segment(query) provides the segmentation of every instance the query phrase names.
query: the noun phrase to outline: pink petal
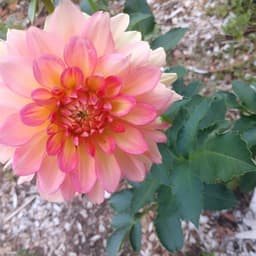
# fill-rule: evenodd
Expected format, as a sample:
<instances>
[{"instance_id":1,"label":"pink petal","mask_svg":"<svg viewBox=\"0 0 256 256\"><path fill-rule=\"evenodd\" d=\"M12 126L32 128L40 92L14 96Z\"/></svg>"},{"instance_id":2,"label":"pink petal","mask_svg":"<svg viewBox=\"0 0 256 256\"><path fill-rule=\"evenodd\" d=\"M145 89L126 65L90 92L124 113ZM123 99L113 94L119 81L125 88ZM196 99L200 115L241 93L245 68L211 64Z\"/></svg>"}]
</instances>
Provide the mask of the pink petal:
<instances>
[{"instance_id":1,"label":"pink petal","mask_svg":"<svg viewBox=\"0 0 256 256\"><path fill-rule=\"evenodd\" d=\"M34 101L39 105L47 105L51 104L55 102L55 100L52 95L52 93L48 90L44 88L39 88L37 89L36 89L32 92L31 96L33 100Z\"/></svg>"},{"instance_id":2,"label":"pink petal","mask_svg":"<svg viewBox=\"0 0 256 256\"><path fill-rule=\"evenodd\" d=\"M97 143L102 150L106 153L110 154L113 153L116 147L115 141L112 136L106 135L100 135L98 136L97 137Z\"/></svg>"},{"instance_id":3,"label":"pink petal","mask_svg":"<svg viewBox=\"0 0 256 256\"><path fill-rule=\"evenodd\" d=\"M16 150L12 147L11 147L0 145L1 150L0 151L0 163L4 164L10 160L11 160L14 153L14 150Z\"/></svg>"},{"instance_id":4,"label":"pink petal","mask_svg":"<svg viewBox=\"0 0 256 256\"><path fill-rule=\"evenodd\" d=\"M72 181L72 178L68 175L66 175L65 179L61 186L61 193L64 199L64 200L68 201L72 200L75 195L75 193L76 191Z\"/></svg>"},{"instance_id":5,"label":"pink petal","mask_svg":"<svg viewBox=\"0 0 256 256\"><path fill-rule=\"evenodd\" d=\"M88 89L93 92L98 93L102 92L102 94L105 89L106 85L105 79L104 78L100 76L94 75L95 76L91 76L86 79L86 83L87 89Z\"/></svg>"},{"instance_id":6,"label":"pink petal","mask_svg":"<svg viewBox=\"0 0 256 256\"><path fill-rule=\"evenodd\" d=\"M29 100L27 98L21 97L21 96L17 94L12 92L9 88L4 86L5 85L0 85L0 105L3 106L11 108L18 110L23 106L28 103L29 103Z\"/></svg>"},{"instance_id":7,"label":"pink petal","mask_svg":"<svg viewBox=\"0 0 256 256\"><path fill-rule=\"evenodd\" d=\"M161 114L167 110L172 103L183 98L174 91L168 88L164 85L161 83L159 83L153 90L149 92L138 96L137 99L139 101L145 102L145 103L153 105L156 109L158 114Z\"/></svg>"},{"instance_id":8,"label":"pink petal","mask_svg":"<svg viewBox=\"0 0 256 256\"><path fill-rule=\"evenodd\" d=\"M127 57L120 54L109 54L111 55L106 55L101 58L98 60L95 72L96 73L100 74L106 77L109 76L121 76L122 78L123 74L124 74L128 72L129 62Z\"/></svg>"},{"instance_id":9,"label":"pink petal","mask_svg":"<svg viewBox=\"0 0 256 256\"><path fill-rule=\"evenodd\" d=\"M113 116L120 117L125 115L128 114L135 105L136 103L135 99L133 97L125 96L118 96L114 98L111 101L112 108L111 111L110 111Z\"/></svg>"},{"instance_id":10,"label":"pink petal","mask_svg":"<svg viewBox=\"0 0 256 256\"><path fill-rule=\"evenodd\" d=\"M60 189L55 192L50 194L46 193L41 190L39 181L37 179L37 187L40 194L41 198L43 198L43 199L48 201L51 202L59 203L64 201L64 198L61 192L61 189Z\"/></svg>"},{"instance_id":11,"label":"pink petal","mask_svg":"<svg viewBox=\"0 0 256 256\"><path fill-rule=\"evenodd\" d=\"M29 59L19 57L15 57L9 56L11 57L1 59L0 62L0 73L6 86L8 87L14 92L20 95L25 97L30 98L31 92L36 88L39 86L37 82L34 78L33 72L31 67L31 63Z\"/></svg>"},{"instance_id":12,"label":"pink petal","mask_svg":"<svg viewBox=\"0 0 256 256\"><path fill-rule=\"evenodd\" d=\"M86 194L87 198L92 202L98 204L102 203L104 200L104 190L102 185L97 181L91 190L91 191Z\"/></svg>"},{"instance_id":13,"label":"pink petal","mask_svg":"<svg viewBox=\"0 0 256 256\"><path fill-rule=\"evenodd\" d=\"M40 106L35 103L31 103L26 105L21 109L20 113L22 122L27 125L32 126L38 126L44 123L48 120L51 113L52 112L48 109L44 107Z\"/></svg>"},{"instance_id":14,"label":"pink petal","mask_svg":"<svg viewBox=\"0 0 256 256\"><path fill-rule=\"evenodd\" d=\"M69 0L61 0L58 5L50 16L47 17L45 25L45 31L47 31L57 35L65 42L70 38L75 35L80 35L81 31L85 24L86 19L87 19L85 15L80 11L78 7Z\"/></svg>"},{"instance_id":15,"label":"pink petal","mask_svg":"<svg viewBox=\"0 0 256 256\"><path fill-rule=\"evenodd\" d=\"M146 154L152 161L153 162L157 164L160 164L162 161L162 157L159 151L157 144L151 140L152 139L145 137L147 138L148 148L148 152L147 150Z\"/></svg>"},{"instance_id":16,"label":"pink petal","mask_svg":"<svg viewBox=\"0 0 256 256\"><path fill-rule=\"evenodd\" d=\"M64 58L67 65L71 67L73 66L81 69L85 77L91 75L95 68L97 60L97 54L95 49L92 43L87 39L79 37L73 37L68 43L65 48L64 51Z\"/></svg>"},{"instance_id":17,"label":"pink petal","mask_svg":"<svg viewBox=\"0 0 256 256\"><path fill-rule=\"evenodd\" d=\"M30 27L26 32L26 39L28 47L29 50L31 55L35 58L37 58L45 54L53 54L59 56L61 56L62 52L61 41L56 34L49 33L40 29L36 27Z\"/></svg>"},{"instance_id":18,"label":"pink petal","mask_svg":"<svg viewBox=\"0 0 256 256\"><path fill-rule=\"evenodd\" d=\"M131 181L136 182L140 182L144 180L146 173L146 171L144 163L141 161L140 161L133 156L124 153L119 150L116 154L115 154L121 169L123 176Z\"/></svg>"},{"instance_id":19,"label":"pink petal","mask_svg":"<svg viewBox=\"0 0 256 256\"><path fill-rule=\"evenodd\" d=\"M13 159L13 169L16 175L20 176L27 175L34 173L38 171L41 165L45 152L46 137L44 132L41 132L33 136L31 140L25 144L17 148L15 151Z\"/></svg>"},{"instance_id":20,"label":"pink petal","mask_svg":"<svg viewBox=\"0 0 256 256\"><path fill-rule=\"evenodd\" d=\"M34 75L36 79L40 84L49 88L54 88L52 87L60 86L61 82L61 76L63 69L64 71L65 66L62 60L59 58L53 55L44 55L34 61L33 65L33 69Z\"/></svg>"},{"instance_id":21,"label":"pink petal","mask_svg":"<svg viewBox=\"0 0 256 256\"><path fill-rule=\"evenodd\" d=\"M42 162L41 166L37 173L37 179L39 179L40 187L45 193L49 193L50 194L56 191L60 186L63 182L65 178L65 173L64 173L60 171L58 166L57 159L54 157L45 157L43 161Z\"/></svg>"},{"instance_id":22,"label":"pink petal","mask_svg":"<svg viewBox=\"0 0 256 256\"><path fill-rule=\"evenodd\" d=\"M139 125L144 125L149 123L153 121L156 117L156 113L155 108L150 105L142 103L137 103L135 107L124 117L122 118L126 121L127 121L132 124Z\"/></svg>"},{"instance_id":23,"label":"pink petal","mask_svg":"<svg viewBox=\"0 0 256 256\"><path fill-rule=\"evenodd\" d=\"M62 133L60 132L58 133L52 134L48 139L47 141L46 148L48 154L51 155L55 155L59 153L63 145L64 141L64 137Z\"/></svg>"},{"instance_id":24,"label":"pink petal","mask_svg":"<svg viewBox=\"0 0 256 256\"><path fill-rule=\"evenodd\" d=\"M121 176L121 171L118 163L114 155L106 154L101 151L102 150L97 150L96 153L95 159L96 167L96 171L98 178L102 185L104 189L105 190L109 192L114 192L117 188L118 187Z\"/></svg>"},{"instance_id":25,"label":"pink petal","mask_svg":"<svg viewBox=\"0 0 256 256\"><path fill-rule=\"evenodd\" d=\"M113 52L114 48L114 43L110 27L110 18L108 13L105 13L100 11L93 14L86 22L86 24L82 34L82 36L89 39L93 43L99 57Z\"/></svg>"},{"instance_id":26,"label":"pink petal","mask_svg":"<svg viewBox=\"0 0 256 256\"><path fill-rule=\"evenodd\" d=\"M83 75L82 71L77 67L68 67L70 68L66 68L62 73L61 78L61 83L64 88L70 89L81 86L83 83L84 78Z\"/></svg>"},{"instance_id":27,"label":"pink petal","mask_svg":"<svg viewBox=\"0 0 256 256\"><path fill-rule=\"evenodd\" d=\"M17 184L20 185L26 182L31 182L35 175L33 174L30 175L17 177L19 178L18 179Z\"/></svg>"},{"instance_id":28,"label":"pink petal","mask_svg":"<svg viewBox=\"0 0 256 256\"><path fill-rule=\"evenodd\" d=\"M114 97L118 95L121 89L122 85L122 81L119 77L115 76L110 76L105 79L106 84L105 95L107 97Z\"/></svg>"},{"instance_id":29,"label":"pink petal","mask_svg":"<svg viewBox=\"0 0 256 256\"><path fill-rule=\"evenodd\" d=\"M163 131L153 130L144 130L143 133L144 134L149 138L155 142L160 143L166 143L167 139L166 135Z\"/></svg>"},{"instance_id":30,"label":"pink petal","mask_svg":"<svg viewBox=\"0 0 256 256\"><path fill-rule=\"evenodd\" d=\"M6 39L8 51L10 54L11 55L15 56L32 57L30 50L27 45L26 38L26 31L22 30L10 29L8 29L7 36L7 41Z\"/></svg>"},{"instance_id":31,"label":"pink petal","mask_svg":"<svg viewBox=\"0 0 256 256\"><path fill-rule=\"evenodd\" d=\"M149 42L141 41L140 42L136 42L128 44L119 49L117 51L126 56L129 56L129 60L132 65L141 65L145 64L148 60L150 55L150 47L148 43Z\"/></svg>"},{"instance_id":32,"label":"pink petal","mask_svg":"<svg viewBox=\"0 0 256 256\"><path fill-rule=\"evenodd\" d=\"M125 124L125 132L121 133L113 133L112 136L113 136L118 147L124 151L128 153L135 154L135 155L144 153L148 148L147 144L142 134L139 130L140 129L134 128L134 127L127 124Z\"/></svg>"},{"instance_id":33,"label":"pink petal","mask_svg":"<svg viewBox=\"0 0 256 256\"><path fill-rule=\"evenodd\" d=\"M72 171L77 168L78 162L78 156L77 149L74 144L72 138L66 138L61 150L58 154L58 158L59 168L64 172L68 172Z\"/></svg>"},{"instance_id":34,"label":"pink petal","mask_svg":"<svg viewBox=\"0 0 256 256\"><path fill-rule=\"evenodd\" d=\"M10 146L15 146L22 145L26 143L33 137L36 132L40 131L40 129L33 127L27 126L23 124L20 118L20 115L15 113L8 117L4 123L2 125L0 129L0 143Z\"/></svg>"},{"instance_id":35,"label":"pink petal","mask_svg":"<svg viewBox=\"0 0 256 256\"><path fill-rule=\"evenodd\" d=\"M126 79L124 82L124 86L122 91L123 93L136 96L152 90L152 89L156 87L160 80L161 75L160 68L148 66L137 68L131 71L129 77L128 75Z\"/></svg>"},{"instance_id":36,"label":"pink petal","mask_svg":"<svg viewBox=\"0 0 256 256\"><path fill-rule=\"evenodd\" d=\"M85 147L81 146L80 146L78 150L79 154L79 161L77 171L73 173L73 182L75 185L78 191L82 193L86 193L90 191L93 187L96 181L95 161L94 158L89 155L86 151Z\"/></svg>"}]
</instances>

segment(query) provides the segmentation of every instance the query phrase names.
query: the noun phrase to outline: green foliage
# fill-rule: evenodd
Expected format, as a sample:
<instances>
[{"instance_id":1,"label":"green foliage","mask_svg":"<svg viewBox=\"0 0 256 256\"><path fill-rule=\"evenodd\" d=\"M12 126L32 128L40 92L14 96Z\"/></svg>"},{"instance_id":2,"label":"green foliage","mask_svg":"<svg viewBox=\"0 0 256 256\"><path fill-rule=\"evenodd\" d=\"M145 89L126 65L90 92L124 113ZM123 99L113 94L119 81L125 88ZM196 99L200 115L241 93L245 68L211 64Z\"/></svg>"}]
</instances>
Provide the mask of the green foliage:
<instances>
[{"instance_id":1,"label":"green foliage","mask_svg":"<svg viewBox=\"0 0 256 256\"><path fill-rule=\"evenodd\" d=\"M228 35L230 35L235 38L239 38L243 37L244 33L245 33L247 28L252 25L252 26L255 25L256 19L256 2L253 0L236 0L228 1L230 0L226 0L222 3L218 4L213 8L208 8L207 12L208 12L209 15L216 15L223 18L227 16L231 13L235 14L233 15L223 27L223 31Z\"/></svg>"},{"instance_id":2,"label":"green foliage","mask_svg":"<svg viewBox=\"0 0 256 256\"><path fill-rule=\"evenodd\" d=\"M151 43L151 47L154 49L159 47L163 47L166 51L174 49L185 34L187 30L187 28L176 28L172 29L168 32L158 37Z\"/></svg>"},{"instance_id":3,"label":"green foliage","mask_svg":"<svg viewBox=\"0 0 256 256\"><path fill-rule=\"evenodd\" d=\"M131 18L131 22L130 29L135 30L137 30L141 32L143 36L150 34L153 32L155 26L155 22L154 17L150 8L145 0L130 0L125 2L124 12L129 14Z\"/></svg>"}]
</instances>

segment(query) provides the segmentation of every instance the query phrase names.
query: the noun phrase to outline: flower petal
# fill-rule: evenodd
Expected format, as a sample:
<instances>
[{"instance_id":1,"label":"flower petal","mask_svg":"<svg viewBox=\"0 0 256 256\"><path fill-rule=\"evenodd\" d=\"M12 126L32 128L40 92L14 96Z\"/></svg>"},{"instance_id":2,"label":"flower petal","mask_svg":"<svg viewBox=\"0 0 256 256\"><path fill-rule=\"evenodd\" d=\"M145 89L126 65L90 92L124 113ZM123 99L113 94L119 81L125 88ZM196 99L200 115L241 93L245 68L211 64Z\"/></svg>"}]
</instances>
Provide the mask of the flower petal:
<instances>
[{"instance_id":1,"label":"flower petal","mask_svg":"<svg viewBox=\"0 0 256 256\"><path fill-rule=\"evenodd\" d=\"M91 42L87 39L79 37L73 37L68 43L65 47L64 52L64 58L67 65L71 67L73 66L81 69L85 77L91 75L95 68L97 60L97 54L95 49Z\"/></svg>"},{"instance_id":2,"label":"flower petal","mask_svg":"<svg viewBox=\"0 0 256 256\"><path fill-rule=\"evenodd\" d=\"M137 99L139 101L146 102L144 103L150 104L156 107L158 114L161 114L167 110L172 103L178 100L182 99L182 97L173 90L172 90L161 83L159 83L153 90L149 92L138 96Z\"/></svg>"},{"instance_id":3,"label":"flower petal","mask_svg":"<svg viewBox=\"0 0 256 256\"><path fill-rule=\"evenodd\" d=\"M63 182L66 174L60 171L57 163L57 159L54 157L45 157L43 161L42 162L41 166L37 173L37 179L39 179L40 187L45 193L52 193L58 190L58 189Z\"/></svg>"},{"instance_id":4,"label":"flower petal","mask_svg":"<svg viewBox=\"0 0 256 256\"><path fill-rule=\"evenodd\" d=\"M113 116L120 117L128 114L135 105L136 103L135 99L133 97L125 96L118 96L114 98L111 101L112 108L110 112Z\"/></svg>"},{"instance_id":5,"label":"flower petal","mask_svg":"<svg viewBox=\"0 0 256 256\"><path fill-rule=\"evenodd\" d=\"M25 144L17 148L15 151L13 159L13 169L16 175L20 176L27 175L34 173L38 171L41 165L43 158L45 154L45 150L44 150L46 142L46 137L43 131L33 136L31 140Z\"/></svg>"},{"instance_id":6,"label":"flower petal","mask_svg":"<svg viewBox=\"0 0 256 256\"><path fill-rule=\"evenodd\" d=\"M77 190L81 193L86 193L90 191L93 187L95 183L97 178L96 176L95 163L95 159L88 154L85 148L85 146L81 145L78 150L79 157L79 161L77 171L73 174L72 178Z\"/></svg>"},{"instance_id":7,"label":"flower petal","mask_svg":"<svg viewBox=\"0 0 256 256\"><path fill-rule=\"evenodd\" d=\"M53 55L43 55L34 61L33 65L33 69L34 75L36 79L40 84L49 88L54 88L52 87L60 86L61 82L61 76L63 69L64 71L65 66L62 60L59 58Z\"/></svg>"},{"instance_id":8,"label":"flower petal","mask_svg":"<svg viewBox=\"0 0 256 256\"><path fill-rule=\"evenodd\" d=\"M111 55L106 55L104 56L98 60L96 68L95 73L100 74L106 77L115 75L116 76L121 76L121 77L126 73L129 66L129 64L128 57L124 56L120 54L109 54Z\"/></svg>"},{"instance_id":9,"label":"flower petal","mask_svg":"<svg viewBox=\"0 0 256 256\"><path fill-rule=\"evenodd\" d=\"M66 200L64 201L68 201L72 200L75 195L76 190L75 189L74 185L72 181L72 178L68 175L66 175L65 179L61 186L61 193L63 197Z\"/></svg>"},{"instance_id":10,"label":"flower petal","mask_svg":"<svg viewBox=\"0 0 256 256\"><path fill-rule=\"evenodd\" d=\"M162 73L161 80L160 79L161 83L162 83L166 85L166 86L170 86L171 84L177 80L177 74L175 73Z\"/></svg>"},{"instance_id":11,"label":"flower petal","mask_svg":"<svg viewBox=\"0 0 256 256\"><path fill-rule=\"evenodd\" d=\"M60 57L62 53L61 41L56 34L49 33L40 29L36 27L30 27L26 32L26 39L28 47L29 50L31 55L35 58L37 58L45 54L54 54Z\"/></svg>"},{"instance_id":12,"label":"flower petal","mask_svg":"<svg viewBox=\"0 0 256 256\"><path fill-rule=\"evenodd\" d=\"M81 29L85 24L87 17L80 11L78 7L69 0L61 0L58 5L50 16L47 17L44 30L52 33L57 35L65 42L71 37L75 35L80 35L81 33Z\"/></svg>"},{"instance_id":13,"label":"flower petal","mask_svg":"<svg viewBox=\"0 0 256 256\"><path fill-rule=\"evenodd\" d=\"M20 113L22 122L27 125L32 126L36 126L40 125L44 123L48 120L51 113L51 111L47 108L40 106L35 103L31 103L26 105L21 109Z\"/></svg>"},{"instance_id":14,"label":"flower petal","mask_svg":"<svg viewBox=\"0 0 256 256\"><path fill-rule=\"evenodd\" d=\"M109 14L105 12L100 11L95 13L91 16L91 17L87 19L85 27L82 33L83 37L87 38L93 43L99 57L113 52L114 48L114 43L110 27L110 18Z\"/></svg>"},{"instance_id":15,"label":"flower petal","mask_svg":"<svg viewBox=\"0 0 256 256\"><path fill-rule=\"evenodd\" d=\"M13 92L25 97L30 98L31 93L34 89L38 87L39 85L35 79L33 73L31 66L31 61L28 59L20 57L16 57L10 56L11 57L1 59L0 62L0 72L3 80L6 86L10 88Z\"/></svg>"},{"instance_id":16,"label":"flower petal","mask_svg":"<svg viewBox=\"0 0 256 256\"><path fill-rule=\"evenodd\" d=\"M152 105L140 103L137 103L135 107L125 116L122 118L126 121L127 121L132 124L137 125L144 125L149 123L153 121L156 117L156 111L154 107Z\"/></svg>"},{"instance_id":17,"label":"flower petal","mask_svg":"<svg viewBox=\"0 0 256 256\"><path fill-rule=\"evenodd\" d=\"M121 133L113 133L112 136L113 136L118 147L124 151L128 153L137 155L138 154L143 154L148 148L147 144L141 132L136 128L127 124L125 124L125 132Z\"/></svg>"},{"instance_id":18,"label":"flower petal","mask_svg":"<svg viewBox=\"0 0 256 256\"><path fill-rule=\"evenodd\" d=\"M100 183L100 182L97 181L91 190L91 191L86 194L87 198L92 202L98 204L102 203L104 200L104 191L103 187Z\"/></svg>"},{"instance_id":19,"label":"flower petal","mask_svg":"<svg viewBox=\"0 0 256 256\"><path fill-rule=\"evenodd\" d=\"M24 125L21 120L19 114L15 113L15 114L10 115L2 125L0 128L0 143L10 146L15 146L22 145L28 142L34 135L34 134L38 132L38 127L32 127Z\"/></svg>"},{"instance_id":20,"label":"flower petal","mask_svg":"<svg viewBox=\"0 0 256 256\"><path fill-rule=\"evenodd\" d=\"M160 68L148 66L144 67L136 68L131 71L129 77L128 75L126 79L124 82L125 87L124 85L122 92L126 94L133 95L139 95L151 90L155 87L156 87L160 80L161 75Z\"/></svg>"},{"instance_id":21,"label":"flower petal","mask_svg":"<svg viewBox=\"0 0 256 256\"><path fill-rule=\"evenodd\" d=\"M150 47L148 42L142 41L138 41L140 42L135 42L125 45L117 51L126 56L129 56L129 60L132 66L133 65L141 65L147 62L149 58L150 54Z\"/></svg>"},{"instance_id":22,"label":"flower petal","mask_svg":"<svg viewBox=\"0 0 256 256\"><path fill-rule=\"evenodd\" d=\"M115 41L120 37L122 37L123 32L128 28L129 22L129 15L127 14L121 13L119 14L118 14L113 17L111 17L110 26L111 24L111 30L113 37L114 41Z\"/></svg>"},{"instance_id":23,"label":"flower petal","mask_svg":"<svg viewBox=\"0 0 256 256\"><path fill-rule=\"evenodd\" d=\"M106 84L105 93L106 98L107 97L114 97L118 95L120 91L122 86L122 82L120 78L116 76L110 76L105 79Z\"/></svg>"},{"instance_id":24,"label":"flower petal","mask_svg":"<svg viewBox=\"0 0 256 256\"><path fill-rule=\"evenodd\" d=\"M117 49L118 49L124 46L129 43L141 41L142 37L141 33L137 31L128 31L121 34L123 35L115 39L115 45Z\"/></svg>"},{"instance_id":25,"label":"flower petal","mask_svg":"<svg viewBox=\"0 0 256 256\"><path fill-rule=\"evenodd\" d=\"M106 153L110 154L113 153L116 147L115 141L112 137L108 135L102 134L103 135L98 135L97 138L97 143L102 150Z\"/></svg>"},{"instance_id":26,"label":"flower petal","mask_svg":"<svg viewBox=\"0 0 256 256\"><path fill-rule=\"evenodd\" d=\"M148 61L149 63L149 64L161 67L165 65L166 63L166 54L163 48L161 47L158 48L154 50L151 50L150 56Z\"/></svg>"},{"instance_id":27,"label":"flower petal","mask_svg":"<svg viewBox=\"0 0 256 256\"><path fill-rule=\"evenodd\" d=\"M50 155L55 155L59 153L63 145L64 141L64 137L62 133L60 132L53 134L48 138L46 146L47 153Z\"/></svg>"},{"instance_id":28,"label":"flower petal","mask_svg":"<svg viewBox=\"0 0 256 256\"><path fill-rule=\"evenodd\" d=\"M62 73L61 78L61 83L64 88L70 89L81 86L83 83L84 78L83 75L82 71L77 67L68 67L70 68L66 68Z\"/></svg>"},{"instance_id":29,"label":"flower petal","mask_svg":"<svg viewBox=\"0 0 256 256\"><path fill-rule=\"evenodd\" d=\"M15 149L12 147L11 147L0 145L1 148L0 153L0 163L4 164L10 160L11 160Z\"/></svg>"},{"instance_id":30,"label":"flower petal","mask_svg":"<svg viewBox=\"0 0 256 256\"><path fill-rule=\"evenodd\" d=\"M58 161L60 169L64 172L68 172L72 171L77 168L78 162L78 156L77 149L75 146L71 137L67 137L62 147L62 148L58 154Z\"/></svg>"},{"instance_id":31,"label":"flower petal","mask_svg":"<svg viewBox=\"0 0 256 256\"><path fill-rule=\"evenodd\" d=\"M102 185L104 189L105 190L109 192L113 192L117 189L121 176L121 171L118 163L114 155L104 154L101 150L97 150L96 153L95 157L96 171L98 178Z\"/></svg>"},{"instance_id":32,"label":"flower petal","mask_svg":"<svg viewBox=\"0 0 256 256\"><path fill-rule=\"evenodd\" d=\"M117 153L115 153L117 159L119 163L123 176L131 181L136 182L140 182L144 180L146 173L146 171L144 163L135 158L135 157L128 154L125 154L119 150Z\"/></svg>"},{"instance_id":33,"label":"flower petal","mask_svg":"<svg viewBox=\"0 0 256 256\"><path fill-rule=\"evenodd\" d=\"M7 46L9 54L15 56L32 57L30 50L27 45L26 38L26 31L22 30L12 29L8 29L7 34L7 38L6 43L7 41Z\"/></svg>"}]
</instances>

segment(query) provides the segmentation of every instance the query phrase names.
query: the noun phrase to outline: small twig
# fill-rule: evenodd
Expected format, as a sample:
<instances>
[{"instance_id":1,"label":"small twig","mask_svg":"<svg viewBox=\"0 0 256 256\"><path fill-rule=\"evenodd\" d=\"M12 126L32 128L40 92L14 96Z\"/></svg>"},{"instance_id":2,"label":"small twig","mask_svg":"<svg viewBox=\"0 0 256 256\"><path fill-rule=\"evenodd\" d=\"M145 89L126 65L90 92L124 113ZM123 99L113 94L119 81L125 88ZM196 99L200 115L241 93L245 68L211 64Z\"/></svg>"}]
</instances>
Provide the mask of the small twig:
<instances>
[{"instance_id":1,"label":"small twig","mask_svg":"<svg viewBox=\"0 0 256 256\"><path fill-rule=\"evenodd\" d=\"M34 196L31 196L24 204L19 207L13 212L6 217L3 222L4 223L8 222L10 220L21 211L28 205L36 198L35 194Z\"/></svg>"}]
</instances>

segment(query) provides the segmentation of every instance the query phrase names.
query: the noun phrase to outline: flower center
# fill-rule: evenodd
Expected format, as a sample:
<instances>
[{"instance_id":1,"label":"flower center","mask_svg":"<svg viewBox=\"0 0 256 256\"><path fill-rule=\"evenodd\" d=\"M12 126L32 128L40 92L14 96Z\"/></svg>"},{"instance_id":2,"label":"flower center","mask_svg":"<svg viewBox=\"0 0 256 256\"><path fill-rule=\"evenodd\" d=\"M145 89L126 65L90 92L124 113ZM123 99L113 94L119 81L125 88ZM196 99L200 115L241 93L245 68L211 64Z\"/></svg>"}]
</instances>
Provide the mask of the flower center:
<instances>
[{"instance_id":1,"label":"flower center","mask_svg":"<svg viewBox=\"0 0 256 256\"><path fill-rule=\"evenodd\" d=\"M57 111L53 116L52 122L60 126L64 129L66 135L71 135L76 136L87 137L96 133L102 133L107 123L111 121L112 119L109 113L111 106L109 103L105 103L103 99L100 99L96 94L83 92L78 91L78 94L82 94L82 97L74 98L70 97L60 101L60 105Z\"/></svg>"}]
</instances>

